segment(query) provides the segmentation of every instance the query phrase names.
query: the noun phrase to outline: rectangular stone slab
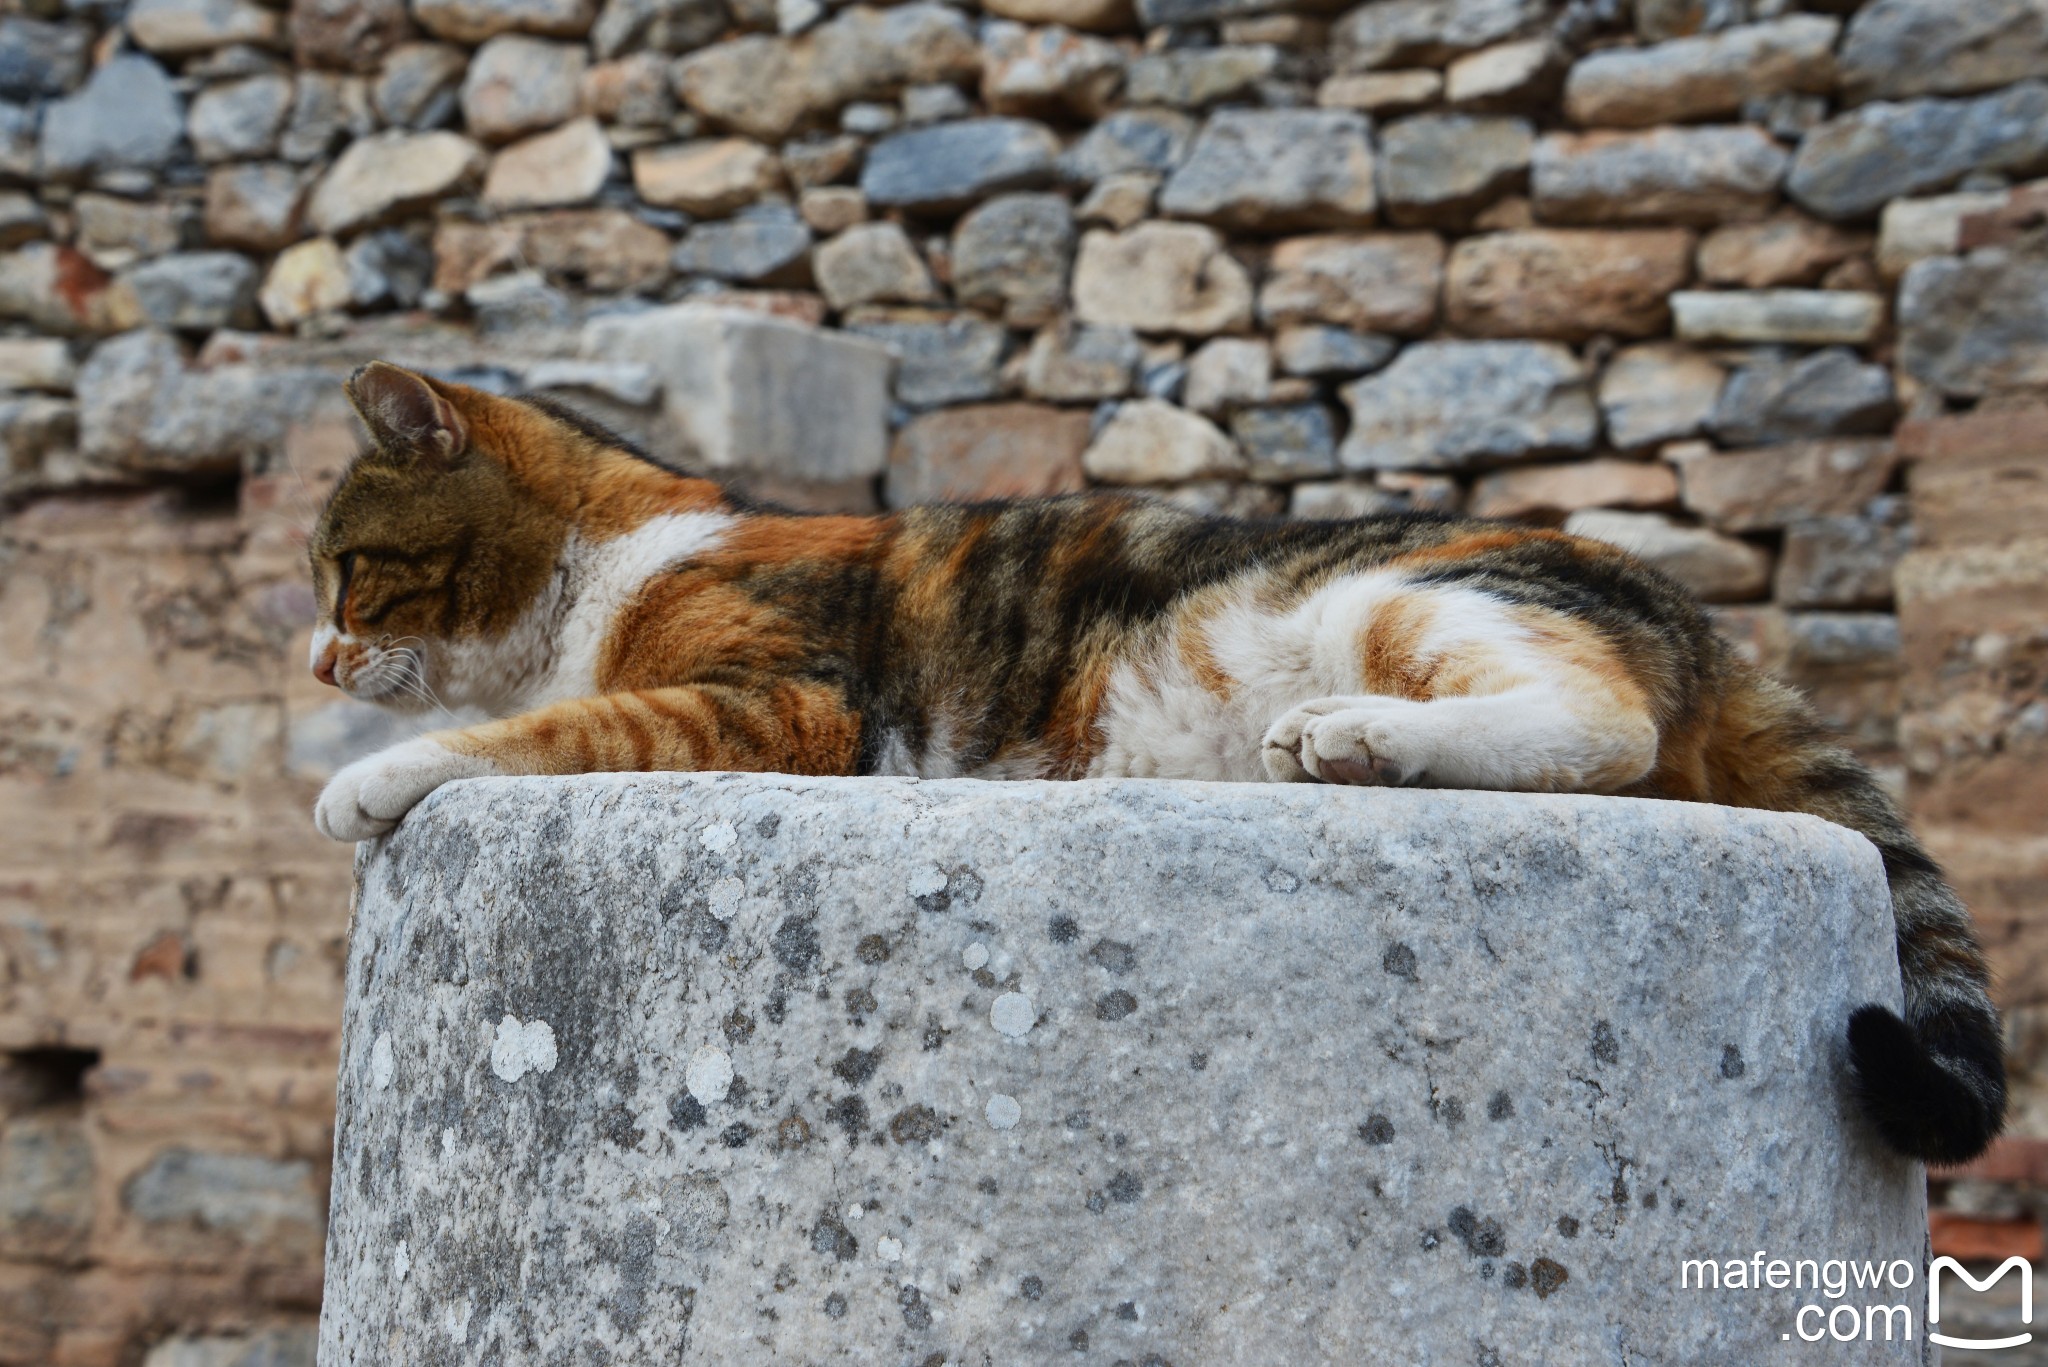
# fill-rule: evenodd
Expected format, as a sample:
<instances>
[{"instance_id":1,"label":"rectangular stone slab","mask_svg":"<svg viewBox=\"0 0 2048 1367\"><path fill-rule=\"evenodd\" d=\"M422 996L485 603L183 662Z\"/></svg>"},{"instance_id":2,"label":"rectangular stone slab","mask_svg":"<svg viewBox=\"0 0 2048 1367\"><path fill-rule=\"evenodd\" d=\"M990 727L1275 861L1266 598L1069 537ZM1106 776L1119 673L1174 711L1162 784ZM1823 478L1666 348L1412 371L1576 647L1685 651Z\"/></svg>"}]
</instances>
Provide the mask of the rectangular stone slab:
<instances>
[{"instance_id":1,"label":"rectangular stone slab","mask_svg":"<svg viewBox=\"0 0 2048 1367\"><path fill-rule=\"evenodd\" d=\"M1158 782L995 783L725 775L617 775L465 782L442 789L363 856L350 952L321 1362L479 1362L1698 1363L1921 1361L1926 1227L1921 1170L1878 1149L1845 1093L1842 1036L1852 1006L1901 998L1879 856L1862 838L1812 818L1623 799ZM1684 1259L1746 1259L1896 1259L1909 1288L1880 1294L1678 1289ZM1904 1304L1913 1342L1799 1342L1798 1309Z\"/></svg>"}]
</instances>

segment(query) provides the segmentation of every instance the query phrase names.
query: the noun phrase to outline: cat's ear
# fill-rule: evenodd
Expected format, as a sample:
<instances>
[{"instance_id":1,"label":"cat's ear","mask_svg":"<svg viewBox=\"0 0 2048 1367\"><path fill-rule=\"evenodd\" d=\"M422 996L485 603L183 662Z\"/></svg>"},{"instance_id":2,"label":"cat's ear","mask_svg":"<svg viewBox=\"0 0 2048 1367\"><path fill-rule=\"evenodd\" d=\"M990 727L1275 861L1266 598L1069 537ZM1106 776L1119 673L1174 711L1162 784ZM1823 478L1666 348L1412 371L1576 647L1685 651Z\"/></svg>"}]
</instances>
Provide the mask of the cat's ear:
<instances>
[{"instance_id":1,"label":"cat's ear","mask_svg":"<svg viewBox=\"0 0 2048 1367\"><path fill-rule=\"evenodd\" d=\"M468 447L468 427L452 402L421 376L381 360L358 368L345 384L347 396L378 446L389 453L410 455L448 463Z\"/></svg>"}]
</instances>

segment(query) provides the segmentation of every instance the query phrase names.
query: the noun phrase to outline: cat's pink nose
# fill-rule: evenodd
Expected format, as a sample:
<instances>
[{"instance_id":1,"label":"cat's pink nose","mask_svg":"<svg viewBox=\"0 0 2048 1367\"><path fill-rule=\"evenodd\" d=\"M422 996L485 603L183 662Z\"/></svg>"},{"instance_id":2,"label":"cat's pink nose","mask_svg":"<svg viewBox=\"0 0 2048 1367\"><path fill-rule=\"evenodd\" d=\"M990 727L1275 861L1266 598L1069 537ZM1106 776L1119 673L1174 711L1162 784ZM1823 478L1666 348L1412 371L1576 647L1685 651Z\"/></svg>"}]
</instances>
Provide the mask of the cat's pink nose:
<instances>
[{"instance_id":1,"label":"cat's pink nose","mask_svg":"<svg viewBox=\"0 0 2048 1367\"><path fill-rule=\"evenodd\" d=\"M330 643L313 663L312 671L317 680L331 686L337 686L336 669L338 658L338 648Z\"/></svg>"}]
</instances>

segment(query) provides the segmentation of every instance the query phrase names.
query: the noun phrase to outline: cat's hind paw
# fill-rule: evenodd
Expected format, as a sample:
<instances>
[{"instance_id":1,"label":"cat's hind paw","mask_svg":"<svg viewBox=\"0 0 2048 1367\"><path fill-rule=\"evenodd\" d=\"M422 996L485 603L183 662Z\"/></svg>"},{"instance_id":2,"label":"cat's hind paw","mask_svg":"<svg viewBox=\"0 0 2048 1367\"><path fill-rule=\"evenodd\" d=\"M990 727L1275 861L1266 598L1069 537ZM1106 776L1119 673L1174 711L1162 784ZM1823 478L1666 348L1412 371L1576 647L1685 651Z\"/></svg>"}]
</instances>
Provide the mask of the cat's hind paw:
<instances>
[{"instance_id":1,"label":"cat's hind paw","mask_svg":"<svg viewBox=\"0 0 2048 1367\"><path fill-rule=\"evenodd\" d=\"M422 737L386 749L342 768L328 783L315 805L314 823L322 834L337 841L352 842L375 838L389 832L409 810L442 784L459 779L491 775L496 769L485 760L457 753L430 737Z\"/></svg>"},{"instance_id":2,"label":"cat's hind paw","mask_svg":"<svg viewBox=\"0 0 2048 1367\"><path fill-rule=\"evenodd\" d=\"M1269 777L1275 781L1316 781L1359 786L1408 786L1423 782L1426 768L1412 738L1412 710L1421 705L1402 699L1365 696L1318 699L1291 709L1270 727L1262 744L1262 759Z\"/></svg>"}]
</instances>

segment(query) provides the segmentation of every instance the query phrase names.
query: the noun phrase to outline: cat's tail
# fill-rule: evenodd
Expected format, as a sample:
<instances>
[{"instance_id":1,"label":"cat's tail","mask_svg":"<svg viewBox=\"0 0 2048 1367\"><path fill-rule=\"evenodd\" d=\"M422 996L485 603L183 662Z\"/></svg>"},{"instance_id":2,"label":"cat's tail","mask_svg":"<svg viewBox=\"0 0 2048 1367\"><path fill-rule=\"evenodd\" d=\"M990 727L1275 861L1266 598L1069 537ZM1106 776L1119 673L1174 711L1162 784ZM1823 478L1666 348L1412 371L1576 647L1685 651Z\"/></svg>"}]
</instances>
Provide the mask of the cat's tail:
<instances>
[{"instance_id":1,"label":"cat's tail","mask_svg":"<svg viewBox=\"0 0 2048 1367\"><path fill-rule=\"evenodd\" d=\"M1858 1006L1848 1019L1848 1045L1856 1092L1867 1117L1890 1146L1910 1157L1941 1166L1966 1162L1985 1151L2004 1123L2007 1098L2001 1026L1989 990L1991 977L1967 911L1937 866L1911 832L1897 805L1867 768L1824 730L1799 694L1758 674L1741 671L1723 700L1715 768L1732 777L1720 799L1736 805L1812 814L1865 835L1879 851L1889 881L1904 991L1904 1016L1876 1003Z\"/></svg>"}]
</instances>

